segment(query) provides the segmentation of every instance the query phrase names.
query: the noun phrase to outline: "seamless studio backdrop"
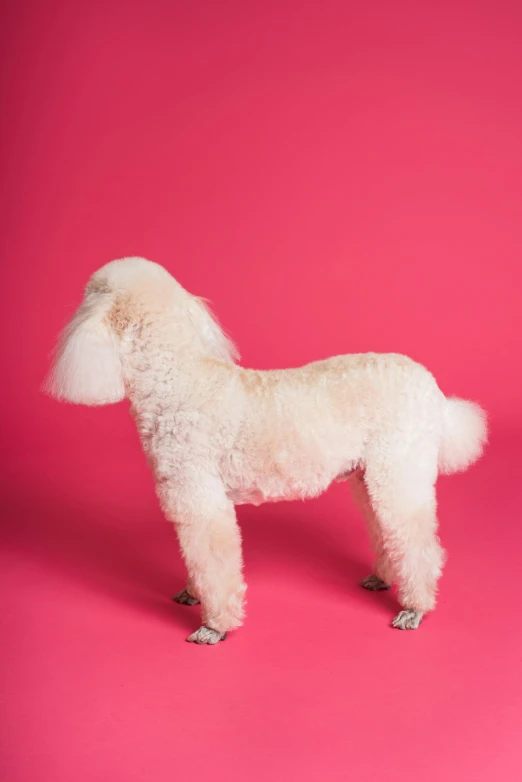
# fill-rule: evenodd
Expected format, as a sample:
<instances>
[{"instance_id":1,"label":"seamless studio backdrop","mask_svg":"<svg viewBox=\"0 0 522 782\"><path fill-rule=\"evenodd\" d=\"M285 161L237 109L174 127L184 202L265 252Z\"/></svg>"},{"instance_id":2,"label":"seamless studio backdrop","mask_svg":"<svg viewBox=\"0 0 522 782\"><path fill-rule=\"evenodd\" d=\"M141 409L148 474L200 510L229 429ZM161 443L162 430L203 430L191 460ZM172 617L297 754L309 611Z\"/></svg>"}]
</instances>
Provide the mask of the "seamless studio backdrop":
<instances>
[{"instance_id":1,"label":"seamless studio backdrop","mask_svg":"<svg viewBox=\"0 0 522 782\"><path fill-rule=\"evenodd\" d=\"M519 603L522 412L521 402L522 164L522 9L508 0L420 2L307 2L172 2L21 0L4 8L2 26L2 342L2 533L4 725L0 764L5 782L182 779L202 774L216 780L335 782L341 779L517 781L522 775L520 740L522 634ZM247 624L214 649L183 643L198 623L198 609L174 605L169 597L184 586L184 572L173 530L162 517L126 404L97 409L59 405L39 392L57 334L78 303L89 274L111 259L136 253L161 263L190 291L210 299L221 322L238 343L245 365L261 368L293 366L338 353L374 351L404 352L431 369L444 392L476 400L490 412L491 442L484 459L467 474L439 480L440 533L449 554L437 609L416 632L401 633L388 627L397 607L394 593L368 594L356 585L372 565L363 523L342 484L316 501L240 508L248 588Z\"/></svg>"}]
</instances>

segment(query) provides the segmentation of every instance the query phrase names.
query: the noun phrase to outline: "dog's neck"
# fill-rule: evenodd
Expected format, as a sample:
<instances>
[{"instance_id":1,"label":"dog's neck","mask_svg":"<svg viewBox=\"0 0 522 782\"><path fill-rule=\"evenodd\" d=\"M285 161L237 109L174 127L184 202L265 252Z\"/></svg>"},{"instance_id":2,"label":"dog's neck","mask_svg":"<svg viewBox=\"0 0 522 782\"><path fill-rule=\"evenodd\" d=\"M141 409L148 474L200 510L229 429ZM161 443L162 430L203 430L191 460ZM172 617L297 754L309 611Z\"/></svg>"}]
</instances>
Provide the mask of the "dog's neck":
<instances>
[{"instance_id":1,"label":"dog's neck","mask_svg":"<svg viewBox=\"0 0 522 782\"><path fill-rule=\"evenodd\" d=\"M183 291L184 295L173 307L165 308L144 319L139 327L122 340L122 366L127 396L133 407L158 412L158 408L168 397L170 405L174 398L181 400L183 396L193 393L198 364L203 361L214 360L233 365L237 356L235 347L222 330L202 300Z\"/></svg>"}]
</instances>

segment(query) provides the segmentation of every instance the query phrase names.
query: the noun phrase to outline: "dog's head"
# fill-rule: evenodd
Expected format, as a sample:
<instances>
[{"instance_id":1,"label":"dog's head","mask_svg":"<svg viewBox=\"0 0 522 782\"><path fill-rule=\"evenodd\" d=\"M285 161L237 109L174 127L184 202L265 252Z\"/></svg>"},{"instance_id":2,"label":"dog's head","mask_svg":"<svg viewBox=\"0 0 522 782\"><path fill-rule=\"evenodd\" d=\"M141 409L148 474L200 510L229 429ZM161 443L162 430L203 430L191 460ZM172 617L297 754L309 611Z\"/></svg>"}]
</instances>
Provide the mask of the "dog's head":
<instances>
[{"instance_id":1,"label":"dog's head","mask_svg":"<svg viewBox=\"0 0 522 782\"><path fill-rule=\"evenodd\" d=\"M83 301L61 336L52 368L44 387L47 392L61 400L90 405L103 405L121 401L126 395L126 370L125 355L137 345L144 351L153 347L187 355L207 355L230 363L237 359L237 350L221 329L203 299L190 295L161 265L136 257L111 262L95 273L87 284Z\"/></svg>"}]
</instances>

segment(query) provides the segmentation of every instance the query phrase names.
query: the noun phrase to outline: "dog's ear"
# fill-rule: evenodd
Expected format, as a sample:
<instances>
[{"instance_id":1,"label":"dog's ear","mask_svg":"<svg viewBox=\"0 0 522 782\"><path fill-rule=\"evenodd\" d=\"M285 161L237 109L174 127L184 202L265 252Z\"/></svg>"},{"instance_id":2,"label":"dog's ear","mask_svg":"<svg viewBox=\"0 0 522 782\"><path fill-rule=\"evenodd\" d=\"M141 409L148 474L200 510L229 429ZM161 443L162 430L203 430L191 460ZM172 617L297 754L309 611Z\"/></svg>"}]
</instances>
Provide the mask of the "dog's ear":
<instances>
[{"instance_id":1,"label":"dog's ear","mask_svg":"<svg viewBox=\"0 0 522 782\"><path fill-rule=\"evenodd\" d=\"M90 405L103 405L120 401L125 397L125 392L119 348L119 339L111 324L109 313L113 303L112 297L108 292L87 292L84 300L72 319L62 333L50 373L44 385L44 390L55 398L75 403Z\"/></svg>"},{"instance_id":2,"label":"dog's ear","mask_svg":"<svg viewBox=\"0 0 522 782\"><path fill-rule=\"evenodd\" d=\"M205 347L209 354L221 360L234 363L239 360L239 353L236 346L223 330L212 312L208 303L203 299L199 297L193 296L188 311L190 319Z\"/></svg>"}]
</instances>

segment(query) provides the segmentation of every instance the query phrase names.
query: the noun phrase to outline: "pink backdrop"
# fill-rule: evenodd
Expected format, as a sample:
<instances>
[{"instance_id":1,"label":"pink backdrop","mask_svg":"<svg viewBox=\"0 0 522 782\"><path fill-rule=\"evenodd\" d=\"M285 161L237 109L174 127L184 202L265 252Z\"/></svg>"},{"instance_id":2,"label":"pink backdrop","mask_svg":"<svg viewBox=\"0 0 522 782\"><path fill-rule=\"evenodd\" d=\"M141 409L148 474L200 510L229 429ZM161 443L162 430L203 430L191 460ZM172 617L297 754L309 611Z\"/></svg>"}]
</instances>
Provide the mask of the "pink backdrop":
<instances>
[{"instance_id":1,"label":"pink backdrop","mask_svg":"<svg viewBox=\"0 0 522 782\"><path fill-rule=\"evenodd\" d=\"M516 780L522 778L520 739L522 635L519 622L521 425L522 139L522 9L516 0L356 2L325 0L86 2L20 0L9 7L2 26L3 177L1 253L4 382L2 388L4 542L2 555L5 689L2 764L7 782L168 781L201 776L215 780L365 781ZM124 404L98 410L60 406L38 393L56 335L79 300L87 277L108 259L142 253L166 266L189 290L211 299L248 365L279 368L342 352L403 351L430 367L445 391L479 400L491 414L492 442L486 459L469 474L440 481L441 533L450 554L438 608L417 633L400 633L387 627L397 607L393 594L366 595L355 582L369 570L370 554L363 527L342 485L315 502L242 509L250 613L245 627L216 648L197 648L182 641L198 624L197 610L175 606L168 597L183 586L183 571L172 531L157 509L151 480Z\"/></svg>"}]
</instances>

